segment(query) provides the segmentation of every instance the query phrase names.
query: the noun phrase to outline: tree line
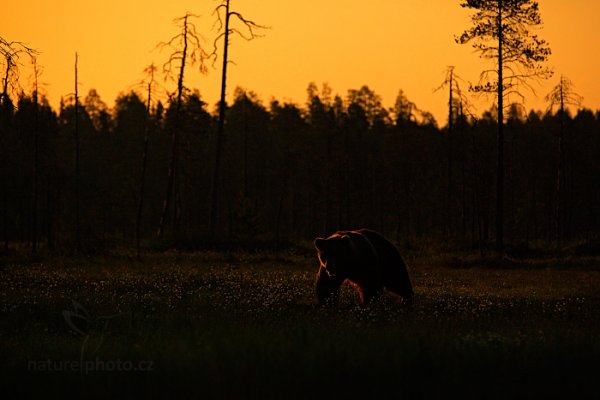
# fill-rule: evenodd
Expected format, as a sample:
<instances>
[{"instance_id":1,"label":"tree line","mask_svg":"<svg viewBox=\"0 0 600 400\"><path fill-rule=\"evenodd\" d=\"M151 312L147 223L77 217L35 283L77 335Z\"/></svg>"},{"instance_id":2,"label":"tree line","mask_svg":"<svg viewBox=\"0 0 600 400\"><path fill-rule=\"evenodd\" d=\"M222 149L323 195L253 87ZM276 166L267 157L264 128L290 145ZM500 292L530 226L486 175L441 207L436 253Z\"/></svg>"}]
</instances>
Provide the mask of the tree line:
<instances>
[{"instance_id":1,"label":"tree line","mask_svg":"<svg viewBox=\"0 0 600 400\"><path fill-rule=\"evenodd\" d=\"M469 92L491 95L495 100L491 109L476 119L453 67L449 67L440 89L449 89L447 126L439 129L431 113L420 110L400 91L393 108L384 108L380 97L366 86L335 97L328 86L309 85L305 106L273 100L266 105L252 92L237 88L231 106L226 103L228 47L232 35L254 40L264 28L230 8L230 0L222 0L214 11L218 27L212 53L205 52L190 13L174 20L180 32L158 46L173 51L161 70L178 85L165 104L153 102L156 65L148 66L147 97L134 92L120 95L111 111L93 89L80 103L75 55L75 93L55 111L38 94L37 51L19 42L8 42L0 37L0 51L5 67L1 94L0 131L2 150L0 215L6 249L10 242L30 242L34 253L41 238L49 249L68 244L80 249L131 238L133 233L139 254L141 238L172 239L178 244L221 243L273 245L364 225L401 239L426 238L468 244L484 249L491 241L500 256L506 247L554 242L558 247L574 240L592 241L598 231L598 113L579 108L581 99L565 76L547 97L550 111L522 113L523 88L531 88L530 81L549 78L553 72L542 65L551 53L548 44L534 32L542 23L536 0L461 0L460 6L471 11L472 26L454 39L460 44L471 44L479 56L492 62L477 84L470 84ZM197 93L184 85L189 67L196 65L205 74L207 60L217 61L217 49L222 48L221 100L212 111ZM36 81L31 95L17 93L20 59L31 59ZM579 107L576 115L570 114L568 107Z\"/></svg>"},{"instance_id":2,"label":"tree line","mask_svg":"<svg viewBox=\"0 0 600 400\"><path fill-rule=\"evenodd\" d=\"M37 243L50 249L74 246L77 239L88 251L120 243L134 243L137 225L142 241L156 242L169 172L172 131L178 130L176 174L173 178L173 203L166 218L164 242L198 247L224 243L252 246L277 246L344 229L369 226L398 241L421 239L444 241L484 249L495 239L495 180L497 164L497 115L493 109L478 117L467 115L462 107L450 107L449 124L440 128L430 113L421 111L400 91L393 108L385 108L380 96L365 86L341 96L333 95L329 88L309 84L305 106L272 99L267 105L252 92L237 87L230 105L225 108L217 214L211 218L211 191L220 107L210 110L198 91L183 90L181 104L176 97L149 105L143 95L133 91L119 96L111 110L93 89L76 104L74 98L63 100L55 111L43 97L22 93L15 102L5 95L0 111L1 169L0 234L6 249L14 243ZM533 246L557 241L556 225L561 225L561 242L597 240L600 229L600 113L581 108L573 115L567 108L526 114L516 105L509 109L505 125L505 236L508 246ZM76 113L79 142L79 164L75 170L76 150L75 135ZM79 201L79 239L76 235L74 208ZM560 164L561 186L557 191L557 173ZM216 221L215 233L211 233L211 220Z\"/></svg>"}]
</instances>

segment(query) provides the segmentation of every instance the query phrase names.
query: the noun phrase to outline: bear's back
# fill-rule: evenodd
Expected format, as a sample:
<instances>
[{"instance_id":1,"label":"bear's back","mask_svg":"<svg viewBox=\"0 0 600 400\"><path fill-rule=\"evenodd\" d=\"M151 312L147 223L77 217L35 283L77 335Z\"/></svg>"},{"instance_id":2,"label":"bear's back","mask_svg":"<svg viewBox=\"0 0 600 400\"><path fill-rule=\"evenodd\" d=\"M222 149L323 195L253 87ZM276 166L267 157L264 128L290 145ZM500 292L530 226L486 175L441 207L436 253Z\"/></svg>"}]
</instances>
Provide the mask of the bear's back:
<instances>
[{"instance_id":1,"label":"bear's back","mask_svg":"<svg viewBox=\"0 0 600 400\"><path fill-rule=\"evenodd\" d=\"M394 259L400 256L398 251L394 245L379 233L369 229L360 229L353 232L355 232L364 236L371 244L374 248L377 253L378 257L382 260L387 260Z\"/></svg>"},{"instance_id":2,"label":"bear's back","mask_svg":"<svg viewBox=\"0 0 600 400\"><path fill-rule=\"evenodd\" d=\"M377 254L378 267L384 286L400 295L410 302L412 302L413 295L413 291L406 264L402 258L398 250L393 244L380 234L372 230L366 229L360 229L352 232L356 234L361 235L369 241Z\"/></svg>"}]
</instances>

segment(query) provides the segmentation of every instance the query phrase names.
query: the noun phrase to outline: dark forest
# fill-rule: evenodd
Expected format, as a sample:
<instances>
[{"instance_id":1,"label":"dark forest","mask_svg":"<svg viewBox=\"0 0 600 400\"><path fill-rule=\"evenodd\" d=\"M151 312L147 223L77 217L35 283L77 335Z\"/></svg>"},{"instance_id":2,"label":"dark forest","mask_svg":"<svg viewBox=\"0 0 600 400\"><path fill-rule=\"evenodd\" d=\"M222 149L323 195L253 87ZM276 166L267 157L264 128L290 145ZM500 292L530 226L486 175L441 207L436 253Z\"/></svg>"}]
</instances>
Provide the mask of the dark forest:
<instances>
[{"instance_id":1,"label":"dark forest","mask_svg":"<svg viewBox=\"0 0 600 400\"><path fill-rule=\"evenodd\" d=\"M179 131L174 191L166 222L164 245L200 248L218 245L276 247L354 226L367 226L406 244L421 239L484 250L493 239L496 118L492 110L477 117L461 114L462 107L453 107L453 128L439 127L431 115L420 111L400 92L393 108L386 108L378 95L366 87L348 91L347 97L333 96L325 84L321 91L311 83L305 106L271 100L267 105L251 92L238 87L227 111L216 233L209 235L210 194L217 115L196 91L185 91L180 120L176 121L173 101L155 102L147 114L146 100L134 92L121 95L110 110L93 89L78 105L80 149L79 181L76 185L74 101L65 101L54 111L43 98L37 108L31 96L23 94L14 102L8 101L2 107L2 197L0 205L1 232L4 247L35 242L50 250L76 246L78 234L81 248L90 251L135 243L137 210L143 195L140 230L143 246L158 246L157 232L165 195L172 130ZM593 242L600 232L600 114L584 109L572 112L524 112L517 105L509 109L506 125L506 243L514 249ZM558 192L559 130L564 129L564 190ZM148 139L145 189L140 193L145 135ZM79 192L79 227L75 219L76 186ZM557 206L566 211L557 214Z\"/></svg>"}]
</instances>

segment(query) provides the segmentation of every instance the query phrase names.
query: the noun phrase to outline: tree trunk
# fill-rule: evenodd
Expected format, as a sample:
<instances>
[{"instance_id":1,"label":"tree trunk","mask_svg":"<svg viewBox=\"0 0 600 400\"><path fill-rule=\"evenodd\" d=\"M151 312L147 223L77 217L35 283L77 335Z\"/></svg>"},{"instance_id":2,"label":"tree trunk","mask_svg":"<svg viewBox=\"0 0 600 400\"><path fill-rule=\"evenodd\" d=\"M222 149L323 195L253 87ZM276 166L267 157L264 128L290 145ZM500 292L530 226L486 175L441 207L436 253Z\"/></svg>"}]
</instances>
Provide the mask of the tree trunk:
<instances>
[{"instance_id":1,"label":"tree trunk","mask_svg":"<svg viewBox=\"0 0 600 400\"><path fill-rule=\"evenodd\" d=\"M249 131L248 122L248 112L247 107L249 99L245 98L243 104L242 103L243 109L244 120L243 125L243 195L242 197L244 201L249 198L249 191L248 178L249 174L248 169L248 156L249 158L248 149L249 145L248 140L248 129Z\"/></svg>"},{"instance_id":2,"label":"tree trunk","mask_svg":"<svg viewBox=\"0 0 600 400\"><path fill-rule=\"evenodd\" d=\"M38 147L38 103L37 80L37 67L35 70L35 86L33 99L34 111L34 125L33 129L34 141L33 179L33 194L32 217L32 253L37 253L37 240L38 236L37 231L37 227L38 223L37 219L38 199L38 180L39 169L38 167L39 163L38 158L39 154Z\"/></svg>"},{"instance_id":3,"label":"tree trunk","mask_svg":"<svg viewBox=\"0 0 600 400\"><path fill-rule=\"evenodd\" d=\"M2 198L2 211L3 235L4 249L8 250L9 245L8 230L8 187L8 178L7 173L8 167L6 157L3 156L1 160L2 164L2 171L1 169L3 183ZM2 94L0 96L0 100L2 108L0 111L4 114L6 111L7 100L8 96L7 92L8 88L8 79L11 65L10 56L9 54L5 63L7 63ZM8 131L3 133L2 139L8 143ZM2 152L6 151L6 147L2 145ZM1 124L0 128L2 128Z\"/></svg>"},{"instance_id":4,"label":"tree trunk","mask_svg":"<svg viewBox=\"0 0 600 400\"><path fill-rule=\"evenodd\" d=\"M187 24L188 15L186 15L184 19L184 33L183 37L184 41L184 47L182 53L182 57L180 71L178 79L178 91L175 116L174 119L174 125L172 129L172 138L170 159L166 193L163 205L157 236L162 239L164 233L166 221L172 197L173 197L173 189L175 182L175 177L178 159L179 120L180 113L182 102L184 75L187 56L188 45L187 36L188 31ZM175 213L174 214L174 218L176 218Z\"/></svg>"},{"instance_id":5,"label":"tree trunk","mask_svg":"<svg viewBox=\"0 0 600 400\"><path fill-rule=\"evenodd\" d=\"M46 226L47 246L49 250L55 250L55 240L54 231L55 233L54 223L56 203L56 193L57 189L51 183L55 180L48 176L47 179L46 208ZM54 165L54 159L52 162L52 177L56 176L56 169Z\"/></svg>"},{"instance_id":6,"label":"tree trunk","mask_svg":"<svg viewBox=\"0 0 600 400\"><path fill-rule=\"evenodd\" d=\"M148 85L148 94L146 110L145 130L142 160L139 195L139 199L136 222L136 249L137 257L140 257L140 235L142 215L144 200L146 167L147 163L147 159L149 136L149 130L151 98L151 94L152 80Z\"/></svg>"},{"instance_id":7,"label":"tree trunk","mask_svg":"<svg viewBox=\"0 0 600 400\"><path fill-rule=\"evenodd\" d=\"M2 191L4 192L2 196L2 210L3 230L3 234L4 250L7 251L9 247L8 226L8 210L7 212L8 205L7 190ZM4 172L3 170L3 174L4 176ZM5 178L5 182L6 184L6 180ZM5 167L4 170L6 169Z\"/></svg>"},{"instance_id":8,"label":"tree trunk","mask_svg":"<svg viewBox=\"0 0 600 400\"><path fill-rule=\"evenodd\" d=\"M562 240L563 226L563 210L562 206L564 197L563 193L564 181L564 169L565 165L564 146L564 102L562 81L561 79L560 88L560 127L558 139L558 161L557 170L556 193L556 243L557 249L560 245Z\"/></svg>"},{"instance_id":9,"label":"tree trunk","mask_svg":"<svg viewBox=\"0 0 600 400\"><path fill-rule=\"evenodd\" d=\"M216 231L218 212L219 193L220 169L225 117L226 104L225 100L226 94L226 86L228 55L229 33L230 10L229 12L229 0L227 0L226 5L225 21L224 44L223 65L222 70L221 93L219 108L219 116L215 152L215 160L213 172L211 194L211 205L209 225L209 230L211 235L215 235Z\"/></svg>"},{"instance_id":10,"label":"tree trunk","mask_svg":"<svg viewBox=\"0 0 600 400\"><path fill-rule=\"evenodd\" d=\"M275 250L278 251L279 249L281 238L281 222L283 213L284 205L288 184L289 179L288 174L289 168L285 168L284 174L280 196L278 204L278 208L276 216L275 233Z\"/></svg>"},{"instance_id":11,"label":"tree trunk","mask_svg":"<svg viewBox=\"0 0 600 400\"><path fill-rule=\"evenodd\" d=\"M503 0L498 0L498 6L499 10L498 19L498 145L497 176L496 219L496 250L499 255L504 254L504 133L503 100L503 41L502 18Z\"/></svg>"},{"instance_id":12,"label":"tree trunk","mask_svg":"<svg viewBox=\"0 0 600 400\"><path fill-rule=\"evenodd\" d=\"M0 101L2 101L2 104L5 108L7 101L9 76L12 63L12 57L8 54L6 60L6 66L4 82L2 96L1 94Z\"/></svg>"},{"instance_id":13,"label":"tree trunk","mask_svg":"<svg viewBox=\"0 0 600 400\"><path fill-rule=\"evenodd\" d=\"M447 152L447 187L446 210L446 222L447 234L450 234L452 230L452 195L453 191L452 172L452 147L453 125L453 70L450 68L449 87L449 96L448 105L449 109L448 118Z\"/></svg>"},{"instance_id":14,"label":"tree trunk","mask_svg":"<svg viewBox=\"0 0 600 400\"><path fill-rule=\"evenodd\" d=\"M465 135L464 130L463 111L462 100L460 100L459 118L459 131L461 139L462 154L461 155L461 171L462 211L461 215L462 221L462 237L463 241L465 240L467 227L467 214L466 179L466 169L465 156L467 149L463 146L466 146Z\"/></svg>"},{"instance_id":15,"label":"tree trunk","mask_svg":"<svg viewBox=\"0 0 600 400\"><path fill-rule=\"evenodd\" d=\"M325 215L323 221L324 221L323 230L325 234L329 235L331 230L332 198L332 188L331 184L332 166L331 168L332 163L331 159L332 155L331 132L328 130L325 134L325 162L324 193L324 199L325 207L324 211Z\"/></svg>"},{"instance_id":16,"label":"tree trunk","mask_svg":"<svg viewBox=\"0 0 600 400\"><path fill-rule=\"evenodd\" d=\"M79 186L80 164L80 142L79 138L78 97L78 55L76 52L75 57L75 118L75 183L75 220L76 228L75 237L77 250L81 250L81 241L80 218L80 206L79 199L80 201Z\"/></svg>"}]
</instances>

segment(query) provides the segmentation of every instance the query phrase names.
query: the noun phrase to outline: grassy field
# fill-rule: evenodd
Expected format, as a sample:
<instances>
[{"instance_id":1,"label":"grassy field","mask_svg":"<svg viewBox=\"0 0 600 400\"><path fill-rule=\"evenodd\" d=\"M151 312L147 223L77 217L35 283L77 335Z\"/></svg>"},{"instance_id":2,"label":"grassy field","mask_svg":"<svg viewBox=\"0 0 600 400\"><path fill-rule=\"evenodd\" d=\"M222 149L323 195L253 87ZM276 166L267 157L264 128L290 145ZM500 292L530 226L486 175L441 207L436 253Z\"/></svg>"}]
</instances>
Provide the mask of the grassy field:
<instances>
[{"instance_id":1,"label":"grassy field","mask_svg":"<svg viewBox=\"0 0 600 400\"><path fill-rule=\"evenodd\" d=\"M416 294L414 307L403 306L389 295L367 307L357 306L358 295L345 286L340 304L333 308L318 308L312 292L317 263L311 252L273 254L247 253L170 253L146 254L141 261L125 255L87 257L54 257L36 261L6 261L0 269L2 391L19 397L144 398L262 398L380 397L439 398L457 395L468 398L597 398L600 394L600 262L596 257L483 262L475 255L428 255L411 253L406 256Z\"/></svg>"}]
</instances>

